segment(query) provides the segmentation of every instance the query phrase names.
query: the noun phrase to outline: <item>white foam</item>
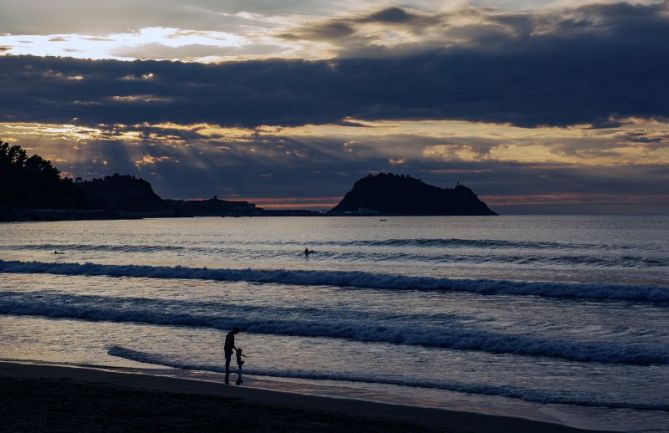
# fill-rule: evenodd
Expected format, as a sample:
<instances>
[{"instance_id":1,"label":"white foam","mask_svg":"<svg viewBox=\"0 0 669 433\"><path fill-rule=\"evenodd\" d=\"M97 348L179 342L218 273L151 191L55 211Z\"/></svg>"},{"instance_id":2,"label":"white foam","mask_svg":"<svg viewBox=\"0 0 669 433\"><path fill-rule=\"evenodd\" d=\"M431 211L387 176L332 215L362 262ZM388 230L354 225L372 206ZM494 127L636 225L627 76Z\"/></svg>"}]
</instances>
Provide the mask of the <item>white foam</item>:
<instances>
[{"instance_id":1,"label":"white foam","mask_svg":"<svg viewBox=\"0 0 669 433\"><path fill-rule=\"evenodd\" d=\"M408 314L401 318L391 315L307 309L298 307L291 308L243 306L220 303L60 294L48 292L0 292L0 314L23 315L98 321L207 328L223 330L239 327L248 332L263 334L345 339L366 342L409 345L525 356L558 358L573 361L646 365L655 364L669 364L669 348L658 344L622 344L605 341L584 341L544 338L540 336L498 333L459 324L457 320L451 320L447 326L431 324L423 314L417 321Z\"/></svg>"},{"instance_id":2,"label":"white foam","mask_svg":"<svg viewBox=\"0 0 669 433\"><path fill-rule=\"evenodd\" d=\"M362 272L310 270L199 268L178 266L112 265L89 263L63 263L6 261L0 260L0 272L19 273L45 273L67 275L161 278L166 279L197 279L221 281L240 281L300 285L320 285L368 289L449 291L496 295L535 296L563 299L585 299L651 302L661 304L669 303L669 287L598 284L588 284L545 282L533 282L475 279L458 279L412 276Z\"/></svg>"}]
</instances>

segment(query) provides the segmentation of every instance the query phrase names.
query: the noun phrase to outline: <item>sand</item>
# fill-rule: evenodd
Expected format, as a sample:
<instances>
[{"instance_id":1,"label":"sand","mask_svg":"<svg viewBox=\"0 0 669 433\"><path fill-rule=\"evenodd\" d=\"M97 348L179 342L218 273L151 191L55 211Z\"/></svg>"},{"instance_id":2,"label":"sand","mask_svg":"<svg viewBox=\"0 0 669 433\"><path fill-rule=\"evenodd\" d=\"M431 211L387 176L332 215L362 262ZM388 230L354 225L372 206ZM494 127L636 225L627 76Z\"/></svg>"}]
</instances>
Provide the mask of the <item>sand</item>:
<instances>
[{"instance_id":1,"label":"sand","mask_svg":"<svg viewBox=\"0 0 669 433\"><path fill-rule=\"evenodd\" d=\"M559 425L508 417L352 400L295 394L188 379L66 366L26 363L0 362L0 432L241 432L362 432L477 432L534 432L551 433L584 431Z\"/></svg>"}]
</instances>

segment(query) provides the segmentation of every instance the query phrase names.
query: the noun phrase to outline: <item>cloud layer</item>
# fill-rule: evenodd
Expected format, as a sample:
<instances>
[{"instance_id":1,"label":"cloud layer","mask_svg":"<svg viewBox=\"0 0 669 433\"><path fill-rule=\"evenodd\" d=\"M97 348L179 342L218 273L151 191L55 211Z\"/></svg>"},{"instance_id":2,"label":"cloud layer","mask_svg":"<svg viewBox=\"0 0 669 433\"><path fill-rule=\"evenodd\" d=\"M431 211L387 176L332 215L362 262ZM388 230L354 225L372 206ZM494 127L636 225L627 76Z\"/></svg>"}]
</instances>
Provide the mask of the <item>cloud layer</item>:
<instances>
[{"instance_id":1,"label":"cloud layer","mask_svg":"<svg viewBox=\"0 0 669 433\"><path fill-rule=\"evenodd\" d=\"M526 209L530 199L547 208L567 201L580 210L587 203L647 204L650 210L666 209L669 195L669 55L669 2L588 4L580 7L539 9L523 12L468 6L431 10L388 5L351 13L348 2L337 15L325 2L311 2L308 19L296 16L293 9L256 2L231 12L217 9L219 2L201 0L186 11L175 1L153 20L137 19L138 30L102 29L102 36L76 34L93 29L62 27L64 34L0 35L0 115L0 137L24 144L49 158L70 175L89 177L122 171L146 177L165 196L185 197L220 196L263 197L268 204L284 205L283 200L321 205L344 193L354 180L370 171L393 171L413 174L445 187L463 181L498 205ZM103 60L11 55L20 45L32 53L58 43L61 49L80 44L79 56L96 51ZM220 58L254 59L245 61L206 63ZM29 31L26 22L15 21L16 31ZM146 60L165 58L201 60L197 62ZM214 16L224 17L227 25L215 25ZM205 13L210 21L190 18ZM117 61L105 57L145 60ZM185 12L181 22L175 10Z\"/></svg>"},{"instance_id":2,"label":"cloud layer","mask_svg":"<svg viewBox=\"0 0 669 433\"><path fill-rule=\"evenodd\" d=\"M527 126L607 123L611 117L669 117L669 82L666 78L669 56L661 55L669 44L669 3L650 5L609 4L593 5L555 13L494 14L485 10L467 9L448 14L419 15L400 9L387 9L359 18L329 20L298 29L284 38L323 38L341 46L342 57L326 61L264 60L206 65L189 63L140 61L132 62L98 61L34 57L1 57L0 119L6 120L68 122L75 118L87 124L178 121L183 123L210 122L225 125L291 125L338 122L347 117L371 120L384 119L455 119L504 123ZM371 25L404 29L413 35L430 34L412 45L383 48L378 40L361 35L359 28ZM360 56L373 48L373 55Z\"/></svg>"},{"instance_id":3,"label":"cloud layer","mask_svg":"<svg viewBox=\"0 0 669 433\"><path fill-rule=\"evenodd\" d=\"M437 185L448 186L461 182L472 187L498 208L572 210L600 204L633 203L636 211L669 211L666 205L669 192L669 124L628 119L618 128L521 128L502 125L447 121L359 122L350 120L350 125L312 125L301 127L230 128L209 124L158 124L85 126L41 124L0 124L0 136L8 136L49 158L70 175L97 177L117 170L147 178L163 196L188 198L212 196L241 197L276 205L287 203L323 207L341 197L355 180L371 171L390 171L413 174Z\"/></svg>"}]
</instances>

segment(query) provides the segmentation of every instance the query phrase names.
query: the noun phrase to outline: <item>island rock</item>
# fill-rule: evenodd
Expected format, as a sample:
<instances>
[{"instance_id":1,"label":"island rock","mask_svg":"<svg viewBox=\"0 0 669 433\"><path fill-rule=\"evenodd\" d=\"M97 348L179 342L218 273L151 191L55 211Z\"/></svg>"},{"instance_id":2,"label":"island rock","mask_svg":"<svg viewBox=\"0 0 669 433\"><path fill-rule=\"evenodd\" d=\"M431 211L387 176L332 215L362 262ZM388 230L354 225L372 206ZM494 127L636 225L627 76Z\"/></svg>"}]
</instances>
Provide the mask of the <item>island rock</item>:
<instances>
[{"instance_id":1,"label":"island rock","mask_svg":"<svg viewBox=\"0 0 669 433\"><path fill-rule=\"evenodd\" d=\"M328 213L336 215L404 215L409 216L428 215L496 215L471 189L459 184L454 188L441 188L427 184L418 179L403 175L381 173L374 175L369 175L357 181L337 206Z\"/></svg>"}]
</instances>

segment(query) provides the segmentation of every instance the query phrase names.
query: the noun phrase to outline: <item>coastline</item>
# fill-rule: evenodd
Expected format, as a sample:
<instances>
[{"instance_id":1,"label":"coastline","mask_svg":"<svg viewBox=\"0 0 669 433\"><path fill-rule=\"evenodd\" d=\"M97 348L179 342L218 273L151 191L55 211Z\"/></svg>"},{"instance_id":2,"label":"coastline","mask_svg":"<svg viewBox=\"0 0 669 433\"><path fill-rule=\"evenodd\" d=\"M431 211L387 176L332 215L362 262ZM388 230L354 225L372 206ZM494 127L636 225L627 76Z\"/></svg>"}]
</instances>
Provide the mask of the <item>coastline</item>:
<instances>
[{"instance_id":1,"label":"coastline","mask_svg":"<svg viewBox=\"0 0 669 433\"><path fill-rule=\"evenodd\" d=\"M33 222L87 221L136 220L158 218L196 218L219 217L318 217L327 215L322 213L306 210L269 210L259 209L252 212L225 212L204 214L168 211L160 211L134 212L109 209L78 210L56 209L0 209L0 223Z\"/></svg>"},{"instance_id":2,"label":"coastline","mask_svg":"<svg viewBox=\"0 0 669 433\"><path fill-rule=\"evenodd\" d=\"M193 218L228 218L281 217L348 217L384 218L391 217L477 217L500 216L499 214L491 215L461 214L396 214L374 213L370 214L360 213L325 213L308 210L297 210L264 210L252 213L230 214L225 213L219 214L180 214L168 212L122 212L111 210L60 210L10 211L0 210L0 223L47 222L80 221L105 221L128 220L159 219L165 218L170 219Z\"/></svg>"},{"instance_id":3,"label":"coastline","mask_svg":"<svg viewBox=\"0 0 669 433\"><path fill-rule=\"evenodd\" d=\"M329 419L328 428L340 423L348 431L435 431L491 433L496 432L530 432L563 433L588 431L555 424L503 416L381 403L369 401L308 395L272 390L224 385L216 382L94 368L8 361L0 361L0 381L10 383L2 397L13 401L23 392L30 396L30 404L24 404L26 413L22 414L14 410L4 414L5 425L25 421L23 417L36 416L32 407L36 402L43 413L50 414L49 405L78 407L89 401L92 393L98 400L95 407L104 413L118 410L117 405L132 400L137 407L146 409L140 418L150 423L152 417L161 417L151 409L155 399L161 399L161 408L176 405L184 410L182 422L188 423L188 410L183 404L194 399L199 401L197 408L211 407L216 413L215 417L220 417L219 411L229 405L233 412L254 414L252 420L258 431L268 428L273 429L287 420L280 420L285 414L291 421L290 431L313 431L315 419ZM68 423L75 427L78 418L87 418L85 412L68 414ZM62 399L49 402L48 398L53 387L61 390ZM119 427L100 431L134 431L133 426L122 423ZM54 412L61 413L64 407L57 407ZM199 425L184 428L202 429ZM30 431L42 431L32 427ZM100 388L106 392L98 392Z\"/></svg>"}]
</instances>

